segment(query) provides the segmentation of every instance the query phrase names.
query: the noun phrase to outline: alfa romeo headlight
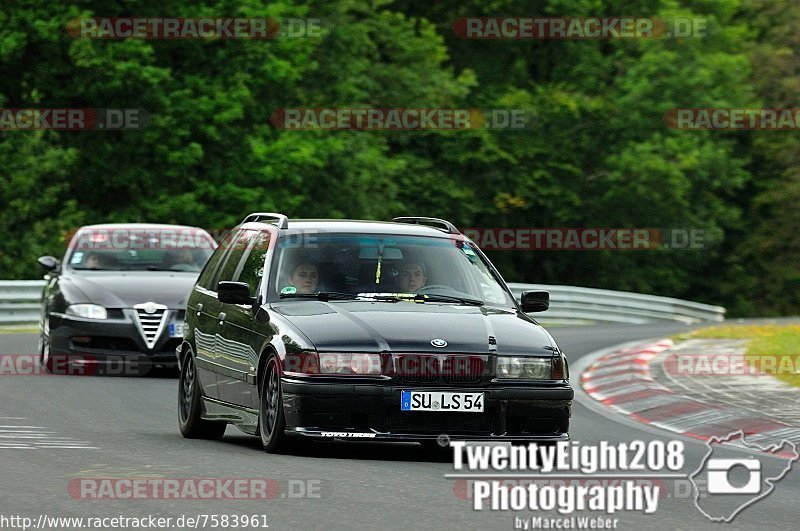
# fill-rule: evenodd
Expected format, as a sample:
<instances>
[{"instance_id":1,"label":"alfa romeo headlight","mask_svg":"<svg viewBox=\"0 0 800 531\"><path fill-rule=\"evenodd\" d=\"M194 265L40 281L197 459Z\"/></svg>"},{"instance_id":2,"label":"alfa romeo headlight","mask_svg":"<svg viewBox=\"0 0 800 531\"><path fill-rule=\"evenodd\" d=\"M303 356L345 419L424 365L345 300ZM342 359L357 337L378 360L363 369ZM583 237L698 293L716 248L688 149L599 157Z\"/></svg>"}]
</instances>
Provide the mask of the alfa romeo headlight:
<instances>
[{"instance_id":1,"label":"alfa romeo headlight","mask_svg":"<svg viewBox=\"0 0 800 531\"><path fill-rule=\"evenodd\" d=\"M513 378L526 379L547 380L552 379L553 367L552 358L523 357L501 356L497 358L497 378Z\"/></svg>"},{"instance_id":2,"label":"alfa romeo headlight","mask_svg":"<svg viewBox=\"0 0 800 531\"><path fill-rule=\"evenodd\" d=\"M105 308L99 305L93 304L74 304L68 306L65 314L83 318L98 319L107 319L107 312Z\"/></svg>"}]
</instances>

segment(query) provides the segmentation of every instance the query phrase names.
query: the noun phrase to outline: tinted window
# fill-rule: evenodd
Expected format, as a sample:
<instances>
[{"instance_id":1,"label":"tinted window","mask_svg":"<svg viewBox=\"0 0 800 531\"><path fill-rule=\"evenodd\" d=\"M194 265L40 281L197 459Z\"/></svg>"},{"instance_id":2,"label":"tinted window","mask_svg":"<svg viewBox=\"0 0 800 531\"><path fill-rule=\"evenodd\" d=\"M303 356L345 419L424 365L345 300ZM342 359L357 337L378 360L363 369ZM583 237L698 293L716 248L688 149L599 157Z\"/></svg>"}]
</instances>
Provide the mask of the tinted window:
<instances>
[{"instance_id":1,"label":"tinted window","mask_svg":"<svg viewBox=\"0 0 800 531\"><path fill-rule=\"evenodd\" d=\"M259 234L254 230L242 230L232 245L218 274L212 289L215 289L219 281L237 281L240 264L245 257L250 244L254 238Z\"/></svg>"},{"instance_id":2,"label":"tinted window","mask_svg":"<svg viewBox=\"0 0 800 531\"><path fill-rule=\"evenodd\" d=\"M467 298L481 301L487 304L513 307L514 302L501 283L492 274L489 266L469 243L455 239L394 235L317 233L313 235L313 245L298 246L295 241L286 240L281 244L274 292L284 297L334 291L367 297L378 294L423 294Z\"/></svg>"},{"instance_id":3,"label":"tinted window","mask_svg":"<svg viewBox=\"0 0 800 531\"><path fill-rule=\"evenodd\" d=\"M259 287L263 272L266 255L268 251L270 239L270 233L266 231L261 231L255 239L248 255L245 257L238 280L241 282L247 282L250 287L250 295L253 297L257 296Z\"/></svg>"},{"instance_id":4,"label":"tinted window","mask_svg":"<svg viewBox=\"0 0 800 531\"><path fill-rule=\"evenodd\" d=\"M73 240L67 261L70 267L76 270L109 270L113 271L134 270L200 272L214 249L214 242L205 231L189 227L151 228L118 227L81 230Z\"/></svg>"},{"instance_id":5,"label":"tinted window","mask_svg":"<svg viewBox=\"0 0 800 531\"><path fill-rule=\"evenodd\" d=\"M198 285L203 288L210 289L212 280L222 259L230 247L230 245L237 233L229 232L225 236L214 253L208 261L205 267L199 277L198 281Z\"/></svg>"}]
</instances>

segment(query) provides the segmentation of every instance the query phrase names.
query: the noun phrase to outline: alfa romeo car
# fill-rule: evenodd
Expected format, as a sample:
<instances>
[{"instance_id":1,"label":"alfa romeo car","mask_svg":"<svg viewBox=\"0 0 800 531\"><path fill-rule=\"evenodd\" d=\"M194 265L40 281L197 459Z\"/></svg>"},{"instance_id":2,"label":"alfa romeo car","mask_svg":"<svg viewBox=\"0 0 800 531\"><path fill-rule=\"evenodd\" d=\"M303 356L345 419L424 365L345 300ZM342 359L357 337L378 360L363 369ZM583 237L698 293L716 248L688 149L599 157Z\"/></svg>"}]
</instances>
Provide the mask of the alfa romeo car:
<instances>
[{"instance_id":1,"label":"alfa romeo car","mask_svg":"<svg viewBox=\"0 0 800 531\"><path fill-rule=\"evenodd\" d=\"M106 224L81 227L72 237L62 262L51 256L43 256L37 261L46 272L39 344L39 355L42 366L51 372L79 374L142 374L157 366L175 367L174 351L183 338L184 311L189 294L203 266L216 247L216 242L206 231L195 227L149 224Z\"/></svg>"},{"instance_id":2,"label":"alfa romeo car","mask_svg":"<svg viewBox=\"0 0 800 531\"><path fill-rule=\"evenodd\" d=\"M267 452L283 452L300 438L414 441L433 446L444 436L454 439L521 442L568 440L573 390L570 386L566 357L548 332L526 313L548 309L548 292L525 292L518 303L500 275L476 245L448 221L431 218L396 218L391 222L332 220L290 220L283 214L258 213L247 216L210 258L188 298L185 336L176 352L179 363L179 427L186 438L221 439L229 423L260 438Z\"/></svg>"}]
</instances>

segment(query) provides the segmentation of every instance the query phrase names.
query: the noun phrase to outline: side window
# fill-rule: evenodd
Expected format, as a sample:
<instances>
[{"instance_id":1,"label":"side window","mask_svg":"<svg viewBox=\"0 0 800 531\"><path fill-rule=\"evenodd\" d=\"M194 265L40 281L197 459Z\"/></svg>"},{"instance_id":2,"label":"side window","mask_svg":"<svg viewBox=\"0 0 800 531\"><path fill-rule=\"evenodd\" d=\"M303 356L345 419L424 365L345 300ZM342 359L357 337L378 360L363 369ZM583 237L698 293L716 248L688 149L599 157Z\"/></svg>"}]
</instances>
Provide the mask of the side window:
<instances>
[{"instance_id":1,"label":"side window","mask_svg":"<svg viewBox=\"0 0 800 531\"><path fill-rule=\"evenodd\" d=\"M233 243L224 263L221 267L218 273L211 289L216 290L216 286L219 281L236 281L238 277L239 266L246 254L252 240L257 236L258 232L254 230L242 230L236 239Z\"/></svg>"},{"instance_id":2,"label":"side window","mask_svg":"<svg viewBox=\"0 0 800 531\"><path fill-rule=\"evenodd\" d=\"M222 259L226 254L237 233L229 232L224 237L215 251L209 259L201 273L197 281L198 286L207 289L211 289L211 284L220 263Z\"/></svg>"},{"instance_id":3,"label":"side window","mask_svg":"<svg viewBox=\"0 0 800 531\"><path fill-rule=\"evenodd\" d=\"M250 295L256 298L263 273L264 265L266 256L269 249L270 235L269 231L260 231L255 238L249 253L244 260L238 280L241 282L247 282L250 287Z\"/></svg>"}]
</instances>

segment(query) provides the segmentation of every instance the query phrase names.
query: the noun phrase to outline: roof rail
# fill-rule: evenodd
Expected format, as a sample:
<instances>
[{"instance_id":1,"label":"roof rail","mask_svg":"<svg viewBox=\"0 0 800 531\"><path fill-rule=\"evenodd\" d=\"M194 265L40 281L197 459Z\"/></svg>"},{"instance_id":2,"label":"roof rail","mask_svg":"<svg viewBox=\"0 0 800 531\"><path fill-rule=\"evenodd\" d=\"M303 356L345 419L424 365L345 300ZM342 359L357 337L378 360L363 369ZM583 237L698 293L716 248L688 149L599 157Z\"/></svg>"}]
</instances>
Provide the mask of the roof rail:
<instances>
[{"instance_id":1,"label":"roof rail","mask_svg":"<svg viewBox=\"0 0 800 531\"><path fill-rule=\"evenodd\" d=\"M242 222L242 224L250 222L258 222L264 220L274 220L274 224L280 229L288 229L288 216L279 213L261 212L249 214Z\"/></svg>"},{"instance_id":2,"label":"roof rail","mask_svg":"<svg viewBox=\"0 0 800 531\"><path fill-rule=\"evenodd\" d=\"M393 222L423 225L432 225L436 228L441 229L450 234L461 234L459 230L450 222L440 218L424 217L397 217L392 219Z\"/></svg>"}]
</instances>

